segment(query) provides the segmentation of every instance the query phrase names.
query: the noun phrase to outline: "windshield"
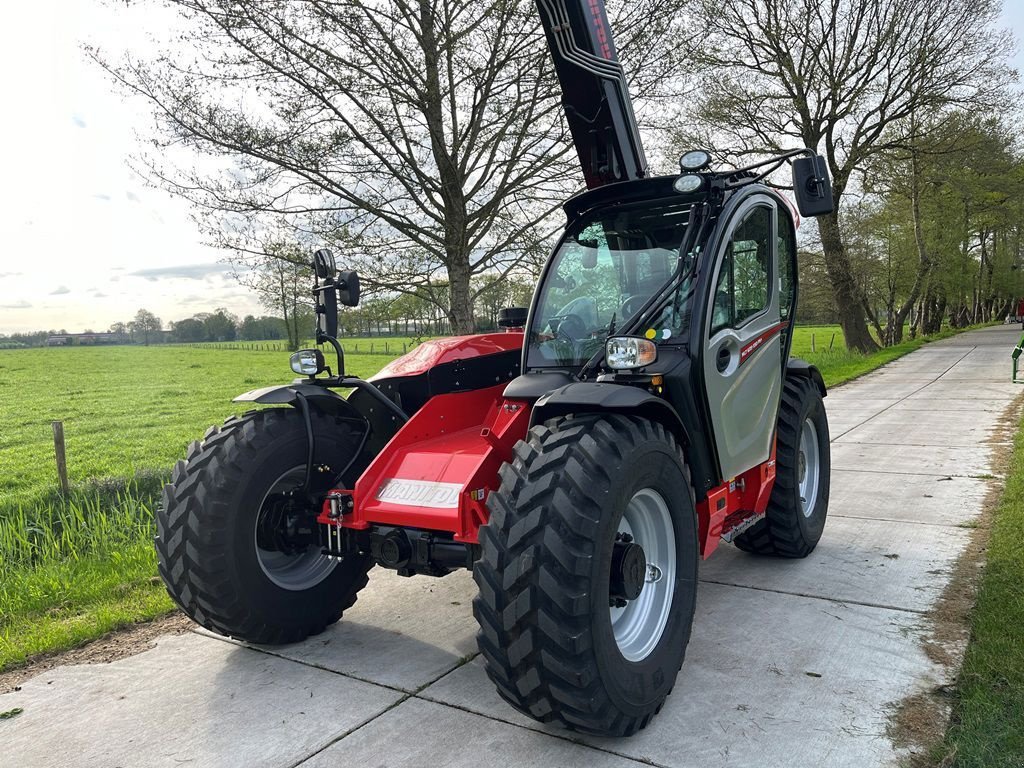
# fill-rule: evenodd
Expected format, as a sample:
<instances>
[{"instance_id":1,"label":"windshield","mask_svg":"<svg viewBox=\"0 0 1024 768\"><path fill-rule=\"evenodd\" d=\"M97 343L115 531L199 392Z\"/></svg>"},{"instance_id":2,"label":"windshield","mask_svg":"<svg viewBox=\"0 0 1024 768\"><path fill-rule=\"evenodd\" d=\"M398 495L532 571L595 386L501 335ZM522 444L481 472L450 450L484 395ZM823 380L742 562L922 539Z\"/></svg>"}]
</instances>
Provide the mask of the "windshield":
<instances>
[{"instance_id":1,"label":"windshield","mask_svg":"<svg viewBox=\"0 0 1024 768\"><path fill-rule=\"evenodd\" d=\"M531 323L527 367L579 367L600 349L613 325L620 329L675 272L691 205L653 206L648 201L643 206L623 207L594 212L590 218L584 217L569 230L552 257ZM659 342L671 339L679 326L682 308L674 301L643 334Z\"/></svg>"}]
</instances>

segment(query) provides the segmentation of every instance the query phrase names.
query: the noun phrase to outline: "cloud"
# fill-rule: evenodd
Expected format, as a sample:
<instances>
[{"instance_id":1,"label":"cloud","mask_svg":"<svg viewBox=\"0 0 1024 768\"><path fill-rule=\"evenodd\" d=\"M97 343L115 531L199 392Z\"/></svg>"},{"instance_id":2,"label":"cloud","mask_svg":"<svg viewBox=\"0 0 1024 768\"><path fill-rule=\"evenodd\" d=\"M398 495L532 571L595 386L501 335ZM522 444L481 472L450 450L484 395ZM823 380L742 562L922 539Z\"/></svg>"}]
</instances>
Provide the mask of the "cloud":
<instances>
[{"instance_id":1,"label":"cloud","mask_svg":"<svg viewBox=\"0 0 1024 768\"><path fill-rule=\"evenodd\" d=\"M86 122L78 115L73 115L71 119L74 125L79 128L86 128L87 126Z\"/></svg>"},{"instance_id":2,"label":"cloud","mask_svg":"<svg viewBox=\"0 0 1024 768\"><path fill-rule=\"evenodd\" d=\"M15 272L0 272L0 278L20 276L24 273L20 272Z\"/></svg>"},{"instance_id":3,"label":"cloud","mask_svg":"<svg viewBox=\"0 0 1024 768\"><path fill-rule=\"evenodd\" d=\"M105 293L99 291L95 291L92 295L96 298L106 298L108 295Z\"/></svg>"},{"instance_id":4,"label":"cloud","mask_svg":"<svg viewBox=\"0 0 1024 768\"><path fill-rule=\"evenodd\" d=\"M126 193L126 199L132 202L136 202L137 203L141 202L140 198L132 191L128 190Z\"/></svg>"},{"instance_id":5,"label":"cloud","mask_svg":"<svg viewBox=\"0 0 1024 768\"><path fill-rule=\"evenodd\" d=\"M200 280L215 276L225 276L231 268L223 263L209 263L144 269L129 273L130 276L140 277L152 281L156 281L162 278L174 278Z\"/></svg>"},{"instance_id":6,"label":"cloud","mask_svg":"<svg viewBox=\"0 0 1024 768\"><path fill-rule=\"evenodd\" d=\"M0 304L0 309L27 309L32 307L32 304L24 300L20 300L15 302L7 304Z\"/></svg>"},{"instance_id":7,"label":"cloud","mask_svg":"<svg viewBox=\"0 0 1024 768\"><path fill-rule=\"evenodd\" d=\"M66 286L62 285L56 289L48 295L62 295L70 293L70 289Z\"/></svg>"},{"instance_id":8,"label":"cloud","mask_svg":"<svg viewBox=\"0 0 1024 768\"><path fill-rule=\"evenodd\" d=\"M93 194L93 198L108 202L112 199L110 195L101 193Z\"/></svg>"}]
</instances>

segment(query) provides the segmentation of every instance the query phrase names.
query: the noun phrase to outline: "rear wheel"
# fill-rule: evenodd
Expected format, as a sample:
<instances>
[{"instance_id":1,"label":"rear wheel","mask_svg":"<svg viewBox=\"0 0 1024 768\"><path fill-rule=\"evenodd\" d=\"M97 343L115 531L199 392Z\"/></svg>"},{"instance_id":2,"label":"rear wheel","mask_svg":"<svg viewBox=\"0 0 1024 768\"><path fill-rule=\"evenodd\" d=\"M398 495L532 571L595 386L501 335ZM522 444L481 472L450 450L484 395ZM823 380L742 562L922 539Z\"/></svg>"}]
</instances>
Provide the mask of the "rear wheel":
<instances>
[{"instance_id":1,"label":"rear wheel","mask_svg":"<svg viewBox=\"0 0 1024 768\"><path fill-rule=\"evenodd\" d=\"M567 417L530 430L527 441L518 443L513 460L501 469L501 487L489 496L490 521L480 529L482 555L473 572L480 591L473 609L480 626L478 640L488 674L503 698L520 711L542 722L556 721L574 729L602 735L628 735L644 727L661 708L674 683L689 639L695 604L698 554L694 502L687 469L674 438L659 424L635 417L607 415Z\"/></svg>"},{"instance_id":2,"label":"rear wheel","mask_svg":"<svg viewBox=\"0 0 1024 768\"><path fill-rule=\"evenodd\" d=\"M764 518L735 539L736 547L748 552L796 558L806 557L815 548L822 534L826 520L830 485L830 457L828 424L820 392L813 382L803 377L786 378L779 415L776 448L776 479Z\"/></svg>"},{"instance_id":3,"label":"rear wheel","mask_svg":"<svg viewBox=\"0 0 1024 768\"><path fill-rule=\"evenodd\" d=\"M178 462L157 514L157 548L159 571L170 594L186 614L210 630L256 643L275 644L299 641L337 621L354 602L373 564L369 556L347 556L340 561L322 555L315 522L316 504L303 490L308 450L307 432L301 414L293 409L273 409L251 413L209 430L203 440L191 444L186 460ZM310 488L312 496L323 493L360 449L363 425L315 412L310 414L315 437L314 471ZM357 475L361 467L351 466L349 473Z\"/></svg>"}]
</instances>

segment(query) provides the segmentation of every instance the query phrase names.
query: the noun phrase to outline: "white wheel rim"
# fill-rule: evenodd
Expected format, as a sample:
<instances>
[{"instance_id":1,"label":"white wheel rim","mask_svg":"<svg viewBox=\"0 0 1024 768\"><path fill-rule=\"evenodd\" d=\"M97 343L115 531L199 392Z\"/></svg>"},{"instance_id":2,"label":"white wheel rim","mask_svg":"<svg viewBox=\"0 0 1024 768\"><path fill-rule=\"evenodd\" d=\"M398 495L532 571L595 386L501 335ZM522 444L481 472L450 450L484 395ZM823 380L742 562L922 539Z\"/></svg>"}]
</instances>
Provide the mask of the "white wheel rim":
<instances>
[{"instance_id":1,"label":"white wheel rim","mask_svg":"<svg viewBox=\"0 0 1024 768\"><path fill-rule=\"evenodd\" d=\"M305 471L305 466L289 470L280 476L270 487L260 501L253 532L256 555L261 569L270 581L280 588L291 591L302 591L312 588L324 580L336 567L338 561L322 554L322 547L318 544L311 545L304 552L291 554L274 550L263 549L259 545L257 535L261 511L269 495L279 489L294 488L302 483Z\"/></svg>"},{"instance_id":2,"label":"white wheel rim","mask_svg":"<svg viewBox=\"0 0 1024 768\"><path fill-rule=\"evenodd\" d=\"M610 612L612 627L616 643L623 656L631 662L638 662L649 656L660 641L669 620L675 589L677 567L674 523L668 506L661 494L649 487L636 492L627 505L619 525L619 533L629 534L644 551L647 563L645 582L639 596L621 608L611 607Z\"/></svg>"},{"instance_id":3,"label":"white wheel rim","mask_svg":"<svg viewBox=\"0 0 1024 768\"><path fill-rule=\"evenodd\" d=\"M801 508L804 516L809 518L815 509L818 492L820 475L819 446L817 431L812 420L808 418L804 422L801 433L798 456L798 485Z\"/></svg>"}]
</instances>

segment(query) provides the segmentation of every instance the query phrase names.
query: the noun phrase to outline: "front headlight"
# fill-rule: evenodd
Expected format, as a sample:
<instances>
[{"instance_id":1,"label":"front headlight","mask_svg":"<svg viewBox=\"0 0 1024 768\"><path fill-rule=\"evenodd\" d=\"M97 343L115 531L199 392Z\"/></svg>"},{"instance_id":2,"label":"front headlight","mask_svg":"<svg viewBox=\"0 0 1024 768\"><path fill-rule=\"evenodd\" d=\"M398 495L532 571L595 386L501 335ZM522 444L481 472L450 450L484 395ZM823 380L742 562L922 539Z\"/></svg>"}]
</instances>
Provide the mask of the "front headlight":
<instances>
[{"instance_id":1,"label":"front headlight","mask_svg":"<svg viewBox=\"0 0 1024 768\"><path fill-rule=\"evenodd\" d=\"M290 358L290 366L295 373L303 375L314 376L325 370L326 366L324 355L319 349L303 349L292 354Z\"/></svg>"},{"instance_id":2,"label":"front headlight","mask_svg":"<svg viewBox=\"0 0 1024 768\"><path fill-rule=\"evenodd\" d=\"M614 370L624 370L642 368L655 362L657 358L657 347L653 342L647 339L632 337L612 337L607 340L605 361L607 366Z\"/></svg>"}]
</instances>

